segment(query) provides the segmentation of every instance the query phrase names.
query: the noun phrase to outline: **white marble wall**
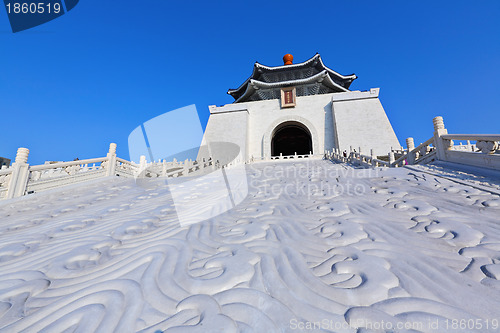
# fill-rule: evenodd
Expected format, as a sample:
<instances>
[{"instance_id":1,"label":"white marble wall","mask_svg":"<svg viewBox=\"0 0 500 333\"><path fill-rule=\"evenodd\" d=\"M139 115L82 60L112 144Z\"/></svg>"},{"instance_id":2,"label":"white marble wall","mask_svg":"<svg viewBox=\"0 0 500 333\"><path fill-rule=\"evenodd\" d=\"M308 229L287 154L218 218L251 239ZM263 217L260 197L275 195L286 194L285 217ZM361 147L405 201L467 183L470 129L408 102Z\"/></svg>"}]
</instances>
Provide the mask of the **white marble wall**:
<instances>
[{"instance_id":1,"label":"white marble wall","mask_svg":"<svg viewBox=\"0 0 500 333\"><path fill-rule=\"evenodd\" d=\"M349 151L350 145L359 152L359 147L365 155L370 155L370 149L373 149L375 155L387 155L391 148L400 149L400 144L387 116L378 98L379 89L371 89L370 91L364 92L352 92L332 94L332 110L334 118L335 127L336 145L341 151L345 150Z\"/></svg>"},{"instance_id":2,"label":"white marble wall","mask_svg":"<svg viewBox=\"0 0 500 333\"><path fill-rule=\"evenodd\" d=\"M259 101L225 105L220 107L210 106L210 116L205 133L204 142L211 141L221 141L230 142L240 145L245 159L270 156L270 147L273 131L279 124L289 121L299 122L309 129L312 137L313 153L319 154L337 147L348 150L350 145L364 149L374 148L377 154L384 155L388 153L391 147L399 147L399 143L378 98L378 89L367 92L353 92L297 97L297 105L292 108L280 108L280 100Z\"/></svg>"},{"instance_id":3,"label":"white marble wall","mask_svg":"<svg viewBox=\"0 0 500 333\"><path fill-rule=\"evenodd\" d=\"M230 104L227 108L223 109L210 106L211 114L207 124L202 143L202 146L216 142L228 142L236 144L240 149L240 155L241 159L245 160L248 153L248 139L249 113L245 106L238 104ZM221 151L213 152L211 151L207 153L199 153L199 157L218 156L226 155L227 152ZM212 146L208 149L224 149L224 146Z\"/></svg>"}]
</instances>

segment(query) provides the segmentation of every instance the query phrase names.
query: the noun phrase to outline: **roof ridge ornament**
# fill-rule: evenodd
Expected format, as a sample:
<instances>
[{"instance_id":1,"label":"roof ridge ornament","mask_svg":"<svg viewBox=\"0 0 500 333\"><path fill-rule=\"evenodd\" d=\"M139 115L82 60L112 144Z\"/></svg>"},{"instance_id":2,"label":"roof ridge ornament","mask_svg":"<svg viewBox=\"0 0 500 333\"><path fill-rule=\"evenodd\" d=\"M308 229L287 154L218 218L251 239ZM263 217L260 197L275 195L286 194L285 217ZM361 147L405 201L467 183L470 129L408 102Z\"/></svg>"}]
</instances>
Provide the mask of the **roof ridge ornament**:
<instances>
[{"instance_id":1,"label":"roof ridge ornament","mask_svg":"<svg viewBox=\"0 0 500 333\"><path fill-rule=\"evenodd\" d=\"M285 65L292 65L293 63L293 55L289 54L285 54L283 57L284 66Z\"/></svg>"}]
</instances>

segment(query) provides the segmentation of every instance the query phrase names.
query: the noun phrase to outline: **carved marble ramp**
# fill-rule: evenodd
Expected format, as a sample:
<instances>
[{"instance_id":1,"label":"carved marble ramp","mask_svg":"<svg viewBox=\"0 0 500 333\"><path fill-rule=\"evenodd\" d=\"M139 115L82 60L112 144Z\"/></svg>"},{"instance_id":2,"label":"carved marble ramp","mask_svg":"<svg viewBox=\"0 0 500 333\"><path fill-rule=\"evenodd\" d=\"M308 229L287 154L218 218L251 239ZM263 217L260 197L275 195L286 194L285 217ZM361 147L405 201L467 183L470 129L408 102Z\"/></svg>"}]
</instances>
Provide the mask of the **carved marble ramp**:
<instances>
[{"instance_id":1,"label":"carved marble ramp","mask_svg":"<svg viewBox=\"0 0 500 333\"><path fill-rule=\"evenodd\" d=\"M317 160L251 164L247 166L249 196L234 209L201 223L180 227L168 186L160 181L138 187L132 180L113 178L0 203L0 332L312 332L497 332L500 315L500 197L435 176L405 169L355 169L345 165ZM459 328L459 321L467 322L468 328ZM200 204L198 209L215 209Z\"/></svg>"}]
</instances>

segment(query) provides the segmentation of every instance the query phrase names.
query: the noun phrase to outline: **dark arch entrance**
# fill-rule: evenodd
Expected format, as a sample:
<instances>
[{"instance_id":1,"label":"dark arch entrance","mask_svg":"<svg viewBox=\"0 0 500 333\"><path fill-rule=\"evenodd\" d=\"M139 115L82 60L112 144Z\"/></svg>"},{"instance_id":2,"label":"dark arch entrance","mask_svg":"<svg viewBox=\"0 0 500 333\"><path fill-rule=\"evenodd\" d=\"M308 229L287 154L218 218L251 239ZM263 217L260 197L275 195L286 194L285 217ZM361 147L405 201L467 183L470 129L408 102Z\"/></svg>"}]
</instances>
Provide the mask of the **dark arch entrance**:
<instances>
[{"instance_id":1,"label":"dark arch entrance","mask_svg":"<svg viewBox=\"0 0 500 333\"><path fill-rule=\"evenodd\" d=\"M280 152L284 156L297 154L298 155L306 155L312 152L312 141L310 132L303 124L296 122L287 122L279 125L273 132L271 144L271 156L279 156Z\"/></svg>"}]
</instances>

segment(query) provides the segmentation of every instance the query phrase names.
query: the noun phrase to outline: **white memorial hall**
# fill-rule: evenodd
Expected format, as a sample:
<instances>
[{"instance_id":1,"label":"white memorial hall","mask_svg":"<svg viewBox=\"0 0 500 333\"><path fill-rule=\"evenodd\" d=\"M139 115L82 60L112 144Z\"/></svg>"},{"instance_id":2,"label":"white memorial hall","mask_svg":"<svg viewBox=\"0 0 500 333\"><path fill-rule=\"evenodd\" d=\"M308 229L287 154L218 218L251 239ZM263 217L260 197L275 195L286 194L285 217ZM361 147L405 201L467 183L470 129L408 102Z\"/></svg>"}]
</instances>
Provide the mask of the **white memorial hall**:
<instances>
[{"instance_id":1,"label":"white memorial hall","mask_svg":"<svg viewBox=\"0 0 500 333\"><path fill-rule=\"evenodd\" d=\"M372 151L374 155L386 155L393 148L401 147L389 120L379 99L379 88L373 88L367 91L349 91L350 84L357 78L354 74L344 76L325 66L319 53L303 63L293 64L293 56L288 54L283 57L284 65L275 67L269 67L256 62L250 77L236 89L232 89L227 92L235 99L234 103L218 107L210 106L210 115L204 137L204 143L217 142L229 142L240 146L241 160L266 159L276 156L319 154L335 149L349 152L350 148L361 149L365 154Z\"/></svg>"}]
</instances>

